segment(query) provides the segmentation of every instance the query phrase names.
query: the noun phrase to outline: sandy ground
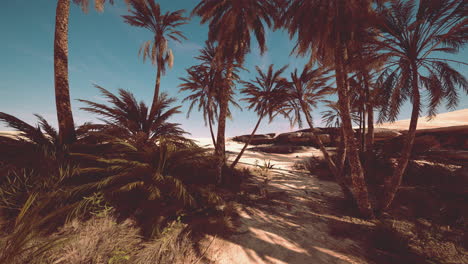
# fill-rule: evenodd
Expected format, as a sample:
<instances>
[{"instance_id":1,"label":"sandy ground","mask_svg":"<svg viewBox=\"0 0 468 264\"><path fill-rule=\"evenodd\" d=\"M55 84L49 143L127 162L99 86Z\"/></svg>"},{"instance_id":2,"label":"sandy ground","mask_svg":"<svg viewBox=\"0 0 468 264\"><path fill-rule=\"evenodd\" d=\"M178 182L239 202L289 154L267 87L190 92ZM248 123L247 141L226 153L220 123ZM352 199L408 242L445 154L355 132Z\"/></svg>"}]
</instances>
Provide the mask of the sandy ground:
<instances>
[{"instance_id":1,"label":"sandy ground","mask_svg":"<svg viewBox=\"0 0 468 264\"><path fill-rule=\"evenodd\" d=\"M372 226L372 222L364 221L349 215L336 214L337 210L333 208L333 202L340 198L341 194L339 186L332 182L320 180L315 176L303 171L296 171L293 167L296 162L300 162L311 156L320 156L321 152L314 148L308 148L303 151L291 154L270 154L246 150L240 164L255 169L255 164L262 165L266 162L270 162L273 166L270 180L266 185L262 177L255 177L252 181L268 191L267 203L260 203L252 205L246 205L239 209L240 225L236 234L228 237L207 237L204 243L209 246L206 256L210 263L223 264L282 264L287 263L296 264L373 263L366 259L365 247L357 242L340 235L341 231L335 228L342 226L344 230L365 228ZM468 109L441 114L429 121L425 118L420 118L418 129L464 125L468 125ZM228 159L233 160L244 145L228 139L226 143L226 149L229 154ZM402 120L389 124L383 124L378 126L392 129L407 130L409 125L409 120ZM198 145L212 147L211 138L197 138ZM0 134L15 134L10 132L0 132Z\"/></svg>"},{"instance_id":2,"label":"sandy ground","mask_svg":"<svg viewBox=\"0 0 468 264\"><path fill-rule=\"evenodd\" d=\"M273 154L251 151L247 150L241 160L242 165L255 169L255 164L263 165L266 160L273 164L272 177L268 184L264 184L264 178L256 177L253 182L266 188L271 197L267 199L269 203L264 204L246 205L239 209L240 219L239 232L229 237L207 237L205 243L212 242L206 254L211 263L222 264L282 264L286 263L297 264L319 264L350 263L354 264L373 263L366 256L365 246L340 235L340 226L344 230L364 230L374 224L349 215L336 214L340 211L333 207L333 202L342 197L339 186L332 182L320 180L315 176L303 171L293 170L294 163L302 161L309 157L322 155L318 149L309 148L300 152L291 154ZM420 118L418 129L468 125L468 109L441 114L431 120ZM232 161L244 145L228 139L226 143L226 151L230 154L228 159ZM409 120L402 120L389 124L384 124L377 126L401 130L408 130ZM198 138L198 144L207 147L212 147L211 138Z\"/></svg>"},{"instance_id":3,"label":"sandy ground","mask_svg":"<svg viewBox=\"0 0 468 264\"><path fill-rule=\"evenodd\" d=\"M266 189L268 193L266 202L252 205L245 205L239 210L240 220L240 226L238 232L233 236L222 238L207 237L205 243L213 241L207 253L208 258L212 263L221 264L261 264L265 263L280 264L288 263L299 264L314 263L318 264L349 263L367 263L364 248L354 241L344 238L330 235L337 223L347 225L352 229L354 225L369 226L374 224L349 216L335 215L330 201L339 199L341 195L339 186L333 182L323 181L303 171L295 171L293 167L295 162L301 161L309 157L322 155L320 151L314 148L309 148L299 153L289 154L268 154L246 150L241 161L243 165L249 164L254 165L257 161L261 166L265 160L270 161L274 166L271 172L271 179L268 184L264 184L264 177L257 176L253 182ZM225 149L230 153L238 153L243 145L228 139ZM210 138L197 140L200 145L211 147ZM233 160L236 156L232 154L228 159ZM255 170L255 165L249 167Z\"/></svg>"}]
</instances>

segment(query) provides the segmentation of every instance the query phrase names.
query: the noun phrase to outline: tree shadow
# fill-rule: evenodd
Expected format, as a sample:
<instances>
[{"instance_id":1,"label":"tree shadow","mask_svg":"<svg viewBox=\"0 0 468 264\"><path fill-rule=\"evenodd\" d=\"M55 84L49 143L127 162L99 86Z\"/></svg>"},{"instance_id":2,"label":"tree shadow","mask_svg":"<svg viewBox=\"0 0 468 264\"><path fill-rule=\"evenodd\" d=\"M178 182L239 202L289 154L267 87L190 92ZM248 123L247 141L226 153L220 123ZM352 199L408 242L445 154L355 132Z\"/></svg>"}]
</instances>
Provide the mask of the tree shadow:
<instances>
[{"instance_id":1,"label":"tree shadow","mask_svg":"<svg viewBox=\"0 0 468 264\"><path fill-rule=\"evenodd\" d=\"M364 220L358 220L352 215L343 215L335 210L333 203L342 199L339 187L335 183L320 181L315 177L299 172L288 172L276 170L272 170L271 182L265 184L262 177L252 177L245 185L264 185L266 192L259 194L250 194L252 202L244 203L240 211L237 226L239 231L233 235L218 236L218 249L224 252L218 252L218 263L318 263L368 263L363 247L351 240L331 235L331 226L343 222L353 223L361 228L364 233L373 224Z\"/></svg>"}]
</instances>

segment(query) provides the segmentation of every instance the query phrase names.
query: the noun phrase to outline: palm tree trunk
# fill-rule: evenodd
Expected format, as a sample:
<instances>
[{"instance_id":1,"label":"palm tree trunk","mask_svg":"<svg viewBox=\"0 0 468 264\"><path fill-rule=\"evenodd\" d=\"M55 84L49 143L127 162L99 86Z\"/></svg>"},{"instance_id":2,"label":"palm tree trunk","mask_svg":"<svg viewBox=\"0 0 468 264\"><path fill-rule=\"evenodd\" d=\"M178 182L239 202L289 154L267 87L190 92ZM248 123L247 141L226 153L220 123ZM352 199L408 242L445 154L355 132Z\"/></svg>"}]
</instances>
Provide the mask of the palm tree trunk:
<instances>
[{"instance_id":1,"label":"palm tree trunk","mask_svg":"<svg viewBox=\"0 0 468 264\"><path fill-rule=\"evenodd\" d=\"M213 144L213 146L216 150L216 141L214 135L213 128L212 124L213 120L212 114L210 110L207 111L209 111L208 114L208 119L210 132Z\"/></svg>"},{"instance_id":2,"label":"palm tree trunk","mask_svg":"<svg viewBox=\"0 0 468 264\"><path fill-rule=\"evenodd\" d=\"M324 156L325 161L327 162L329 168L342 190L346 200L353 200L353 196L351 192L347 186L345 180L344 175L342 172L342 167L337 167L337 166L328 152L320 138L315 134L314 129L313 123L310 114L305 106L305 102L301 101L301 107L306 118L306 120L310 128L312 136L316 142L319 148ZM340 156L343 157L345 156Z\"/></svg>"},{"instance_id":3,"label":"palm tree trunk","mask_svg":"<svg viewBox=\"0 0 468 264\"><path fill-rule=\"evenodd\" d=\"M340 131L340 141L337 152L338 157L338 161L339 163L337 165L340 175L342 175L343 178L345 174L343 170L344 170L346 158L346 154L347 152L346 147L343 140L344 135L342 126L339 127Z\"/></svg>"},{"instance_id":4,"label":"palm tree trunk","mask_svg":"<svg viewBox=\"0 0 468 264\"><path fill-rule=\"evenodd\" d=\"M362 130L363 126L362 125L363 119L361 106L360 108L360 105L358 109L359 113L359 126L357 136L357 138L360 146L361 142L362 134ZM361 153L362 152L362 148L360 148Z\"/></svg>"},{"instance_id":5,"label":"palm tree trunk","mask_svg":"<svg viewBox=\"0 0 468 264\"><path fill-rule=\"evenodd\" d=\"M362 104L362 126L361 143L361 151L363 154L366 150L366 116L365 101L363 101Z\"/></svg>"},{"instance_id":6,"label":"palm tree trunk","mask_svg":"<svg viewBox=\"0 0 468 264\"><path fill-rule=\"evenodd\" d=\"M374 112L372 103L369 103L367 108L367 125L366 144L366 152L368 153L373 151L374 137Z\"/></svg>"},{"instance_id":7,"label":"palm tree trunk","mask_svg":"<svg viewBox=\"0 0 468 264\"><path fill-rule=\"evenodd\" d=\"M222 174L226 159L225 154L225 135L226 121L228 110L229 99L228 97L229 93L228 89L230 88L229 83L230 85L233 67L231 62L226 74L227 83L220 86L219 101L220 112L219 113L218 121L217 140L216 139L217 144L215 150L215 154L217 158L217 163L216 172L218 179L218 184L222 183Z\"/></svg>"},{"instance_id":8,"label":"palm tree trunk","mask_svg":"<svg viewBox=\"0 0 468 264\"><path fill-rule=\"evenodd\" d=\"M374 116L372 100L370 93L369 81L368 74L364 72L364 79L366 98L367 125L368 129L366 136L365 147L367 153L371 153L373 151L374 135Z\"/></svg>"},{"instance_id":9,"label":"palm tree trunk","mask_svg":"<svg viewBox=\"0 0 468 264\"><path fill-rule=\"evenodd\" d=\"M418 75L416 63L414 62L412 65L413 74L412 83L412 90L413 96L412 101L413 105L409 129L401 154L401 156L391 178L385 182L382 204L381 205L381 211L384 211L388 209L392 202L400 185L401 185L402 178L408 164L411 154L415 138L420 108L420 96L418 84Z\"/></svg>"},{"instance_id":10,"label":"palm tree trunk","mask_svg":"<svg viewBox=\"0 0 468 264\"><path fill-rule=\"evenodd\" d=\"M248 140L244 145L241 151L238 155L234 161L231 165L231 169L233 169L239 161L248 145L249 145L255 134L264 116L263 114L259 117L258 121Z\"/></svg>"},{"instance_id":11,"label":"palm tree trunk","mask_svg":"<svg viewBox=\"0 0 468 264\"><path fill-rule=\"evenodd\" d=\"M350 111L350 102L348 92L348 88L345 82L346 78L346 73L343 62L344 48L340 40L338 40L336 49L335 50L335 63L336 81L338 90L339 102L340 113L343 129L343 137L342 139L345 147L347 147L347 155L351 171L352 187L354 196L359 209L361 213L364 217L373 217L373 212L369 201L366 183L364 177L364 173L359 156L359 153L357 143L352 126Z\"/></svg>"},{"instance_id":12,"label":"palm tree trunk","mask_svg":"<svg viewBox=\"0 0 468 264\"><path fill-rule=\"evenodd\" d=\"M54 73L55 93L57 114L59 129L59 139L64 144L70 144L76 140L76 136L70 99L68 76L68 29L70 6L70 0L58 0L57 4L56 13L55 35L54 44Z\"/></svg>"},{"instance_id":13,"label":"palm tree trunk","mask_svg":"<svg viewBox=\"0 0 468 264\"><path fill-rule=\"evenodd\" d=\"M160 87L161 73L159 65L157 69L156 80L155 89L153 99L151 108L150 113L153 114L156 109L156 105L158 104L160 91Z\"/></svg>"}]
</instances>

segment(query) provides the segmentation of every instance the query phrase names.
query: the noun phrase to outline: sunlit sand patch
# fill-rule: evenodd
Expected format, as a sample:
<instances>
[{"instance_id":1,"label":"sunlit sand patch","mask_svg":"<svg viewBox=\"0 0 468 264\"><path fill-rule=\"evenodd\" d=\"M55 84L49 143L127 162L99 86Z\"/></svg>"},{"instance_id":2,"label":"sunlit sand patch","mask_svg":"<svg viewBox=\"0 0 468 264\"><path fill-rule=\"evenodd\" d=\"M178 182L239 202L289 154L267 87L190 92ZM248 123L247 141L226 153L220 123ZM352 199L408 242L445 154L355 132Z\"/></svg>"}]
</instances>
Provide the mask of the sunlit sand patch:
<instances>
[{"instance_id":1,"label":"sunlit sand patch","mask_svg":"<svg viewBox=\"0 0 468 264\"><path fill-rule=\"evenodd\" d=\"M360 263L356 261L341 253L328 249L320 247L314 246L315 249L323 253L325 253L341 260L346 261L349 263L356 264Z\"/></svg>"},{"instance_id":2,"label":"sunlit sand patch","mask_svg":"<svg viewBox=\"0 0 468 264\"><path fill-rule=\"evenodd\" d=\"M349 217L338 217L333 215L317 213L312 211L309 212L309 213L316 216L330 219L338 221L343 222L354 224L358 224L367 226L371 227L375 226L375 223L368 221L363 220L359 218Z\"/></svg>"},{"instance_id":3,"label":"sunlit sand patch","mask_svg":"<svg viewBox=\"0 0 468 264\"><path fill-rule=\"evenodd\" d=\"M273 244L281 245L283 247L295 252L309 255L309 253L304 249L286 239L276 234L263 230L252 227L249 227L250 231L255 234L258 238L266 242Z\"/></svg>"}]
</instances>

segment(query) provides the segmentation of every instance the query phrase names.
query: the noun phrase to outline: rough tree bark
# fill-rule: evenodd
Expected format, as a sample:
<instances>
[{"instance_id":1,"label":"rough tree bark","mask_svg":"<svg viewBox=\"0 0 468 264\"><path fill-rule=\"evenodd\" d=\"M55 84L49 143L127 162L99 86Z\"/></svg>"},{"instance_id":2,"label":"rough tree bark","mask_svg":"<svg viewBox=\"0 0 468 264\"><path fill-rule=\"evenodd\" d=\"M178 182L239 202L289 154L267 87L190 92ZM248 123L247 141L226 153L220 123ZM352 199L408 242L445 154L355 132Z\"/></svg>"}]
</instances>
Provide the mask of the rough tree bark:
<instances>
[{"instance_id":1,"label":"rough tree bark","mask_svg":"<svg viewBox=\"0 0 468 264\"><path fill-rule=\"evenodd\" d=\"M209 111L208 114L208 119L210 132L213 144L213 146L216 150L216 142L213 130L213 126L212 125L213 119L212 114L210 110L207 111Z\"/></svg>"},{"instance_id":2,"label":"rough tree bark","mask_svg":"<svg viewBox=\"0 0 468 264\"><path fill-rule=\"evenodd\" d=\"M373 149L374 137L374 112L372 99L370 94L369 79L368 74L364 72L364 79L366 98L367 123L367 130L365 145L366 153L372 153Z\"/></svg>"},{"instance_id":3,"label":"rough tree bark","mask_svg":"<svg viewBox=\"0 0 468 264\"><path fill-rule=\"evenodd\" d=\"M70 0L58 0L57 4L56 13L55 35L54 44L54 78L55 90L56 106L59 129L59 139L64 144L68 144L73 143L76 139L76 135L71 107L68 76L68 30L70 6Z\"/></svg>"},{"instance_id":4,"label":"rough tree bark","mask_svg":"<svg viewBox=\"0 0 468 264\"><path fill-rule=\"evenodd\" d=\"M217 158L216 171L219 185L223 181L222 176L223 168L226 161L225 152L225 135L226 121L228 110L229 97L228 99L230 85L232 74L233 69L232 67L232 63L230 63L227 70L226 77L226 81L220 85L219 98L219 104L220 110L218 119L218 123L217 138L216 143L215 154Z\"/></svg>"},{"instance_id":5,"label":"rough tree bark","mask_svg":"<svg viewBox=\"0 0 468 264\"><path fill-rule=\"evenodd\" d=\"M156 106L159 100L160 89L160 85L161 75L160 67L158 66L157 70L156 77L155 89L152 103L151 107L150 112L151 113L153 114L156 110Z\"/></svg>"},{"instance_id":6,"label":"rough tree bark","mask_svg":"<svg viewBox=\"0 0 468 264\"><path fill-rule=\"evenodd\" d=\"M341 100L339 102L340 115L342 120L343 136L342 140L347 149L347 155L351 171L352 189L356 202L361 213L365 217L373 218L373 212L369 201L367 187L364 177L364 172L361 163L357 143L352 126L350 111L349 91L345 81L346 79L346 72L344 68L343 55L344 57L344 46L338 38L335 50L335 64L336 80L338 91L338 95Z\"/></svg>"}]
</instances>

